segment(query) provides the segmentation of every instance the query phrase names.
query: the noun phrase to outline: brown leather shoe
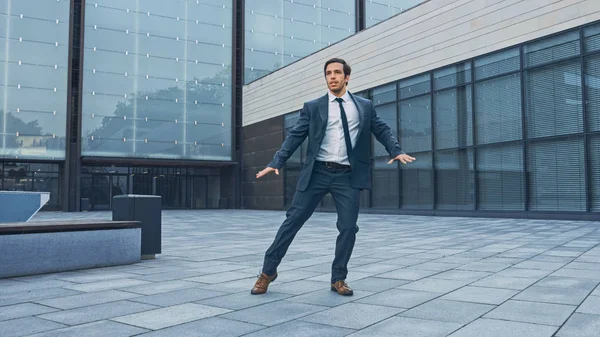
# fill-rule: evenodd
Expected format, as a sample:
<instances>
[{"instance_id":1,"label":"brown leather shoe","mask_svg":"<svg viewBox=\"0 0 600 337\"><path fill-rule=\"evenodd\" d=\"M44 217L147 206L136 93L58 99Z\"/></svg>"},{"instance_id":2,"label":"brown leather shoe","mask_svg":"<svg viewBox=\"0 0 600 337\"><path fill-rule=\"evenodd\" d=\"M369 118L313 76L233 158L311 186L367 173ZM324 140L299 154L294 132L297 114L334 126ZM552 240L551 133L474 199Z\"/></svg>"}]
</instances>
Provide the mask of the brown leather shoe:
<instances>
[{"instance_id":1,"label":"brown leather shoe","mask_svg":"<svg viewBox=\"0 0 600 337\"><path fill-rule=\"evenodd\" d=\"M331 285L331 291L335 291L344 296L351 296L353 295L353 291L348 285L345 280L339 280Z\"/></svg>"},{"instance_id":2,"label":"brown leather shoe","mask_svg":"<svg viewBox=\"0 0 600 337\"><path fill-rule=\"evenodd\" d=\"M269 276L264 273L261 273L261 274L255 284L251 291L252 296L253 295L262 294L266 293L269 285L272 282L277 278L278 274L277 273L273 274L275 275Z\"/></svg>"}]
</instances>

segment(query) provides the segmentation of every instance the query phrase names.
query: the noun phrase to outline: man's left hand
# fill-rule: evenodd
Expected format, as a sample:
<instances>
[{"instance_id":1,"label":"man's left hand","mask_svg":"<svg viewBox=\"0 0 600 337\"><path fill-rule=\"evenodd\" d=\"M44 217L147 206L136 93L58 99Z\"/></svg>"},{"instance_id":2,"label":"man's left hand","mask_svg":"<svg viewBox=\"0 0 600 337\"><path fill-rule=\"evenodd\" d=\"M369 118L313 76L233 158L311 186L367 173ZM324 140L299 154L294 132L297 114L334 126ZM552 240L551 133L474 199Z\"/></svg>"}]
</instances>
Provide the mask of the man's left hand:
<instances>
[{"instance_id":1,"label":"man's left hand","mask_svg":"<svg viewBox=\"0 0 600 337\"><path fill-rule=\"evenodd\" d=\"M389 163L387 164L392 164L393 162L397 160L405 164L409 163L417 159L406 154L401 154L387 162Z\"/></svg>"}]
</instances>

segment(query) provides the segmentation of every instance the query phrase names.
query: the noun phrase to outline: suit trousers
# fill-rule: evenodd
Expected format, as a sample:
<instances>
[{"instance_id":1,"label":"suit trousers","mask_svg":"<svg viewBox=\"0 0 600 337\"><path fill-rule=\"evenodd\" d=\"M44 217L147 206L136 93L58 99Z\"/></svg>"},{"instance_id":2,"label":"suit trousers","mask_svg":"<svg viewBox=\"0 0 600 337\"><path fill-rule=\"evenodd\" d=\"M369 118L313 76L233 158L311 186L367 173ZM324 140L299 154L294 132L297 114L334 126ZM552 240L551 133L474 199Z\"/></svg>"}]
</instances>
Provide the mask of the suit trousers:
<instances>
[{"instance_id":1,"label":"suit trousers","mask_svg":"<svg viewBox=\"0 0 600 337\"><path fill-rule=\"evenodd\" d=\"M314 166L310 181L306 190L296 192L289 208L286 213L286 217L279 229L273 242L266 252L262 271L268 275L273 275L276 271L298 231L311 216L318 204L327 193L331 193L337 210L337 228L339 233L336 240L335 255L332 265L331 283L341 280L345 280L348 272L347 265L354 247L356 235L359 229L357 223L360 201L360 190L351 186L351 168L334 168L326 167L325 163L317 161Z\"/></svg>"}]
</instances>

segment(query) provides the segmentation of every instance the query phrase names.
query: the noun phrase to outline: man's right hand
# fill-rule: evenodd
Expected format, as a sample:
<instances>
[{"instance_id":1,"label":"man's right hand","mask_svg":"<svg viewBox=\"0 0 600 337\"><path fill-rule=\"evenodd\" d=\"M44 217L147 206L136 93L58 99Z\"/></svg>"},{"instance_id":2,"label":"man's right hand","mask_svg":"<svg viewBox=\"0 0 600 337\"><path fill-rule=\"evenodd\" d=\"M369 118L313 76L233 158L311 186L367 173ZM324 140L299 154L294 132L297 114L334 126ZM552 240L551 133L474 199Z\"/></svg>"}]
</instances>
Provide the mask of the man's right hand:
<instances>
[{"instance_id":1,"label":"man's right hand","mask_svg":"<svg viewBox=\"0 0 600 337\"><path fill-rule=\"evenodd\" d=\"M256 174L256 178L258 179L273 171L274 171L276 175L279 175L279 170L271 167L266 167L266 168Z\"/></svg>"}]
</instances>

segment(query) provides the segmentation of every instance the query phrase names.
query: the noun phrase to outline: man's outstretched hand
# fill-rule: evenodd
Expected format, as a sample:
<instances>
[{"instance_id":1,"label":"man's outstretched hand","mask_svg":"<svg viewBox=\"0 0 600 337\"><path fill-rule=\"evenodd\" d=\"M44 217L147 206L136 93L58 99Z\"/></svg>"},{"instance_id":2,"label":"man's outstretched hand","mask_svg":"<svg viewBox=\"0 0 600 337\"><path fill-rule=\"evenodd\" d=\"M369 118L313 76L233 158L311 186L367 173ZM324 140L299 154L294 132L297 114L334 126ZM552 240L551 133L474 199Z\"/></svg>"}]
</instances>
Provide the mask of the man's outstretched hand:
<instances>
[{"instance_id":1,"label":"man's outstretched hand","mask_svg":"<svg viewBox=\"0 0 600 337\"><path fill-rule=\"evenodd\" d=\"M389 163L387 164L392 164L393 162L397 160L405 164L409 163L417 159L406 154L401 154L387 162Z\"/></svg>"},{"instance_id":2,"label":"man's outstretched hand","mask_svg":"<svg viewBox=\"0 0 600 337\"><path fill-rule=\"evenodd\" d=\"M269 167L266 167L266 168L256 174L256 178L258 179L273 171L274 171L276 175L279 175L279 171L280 170Z\"/></svg>"}]
</instances>

